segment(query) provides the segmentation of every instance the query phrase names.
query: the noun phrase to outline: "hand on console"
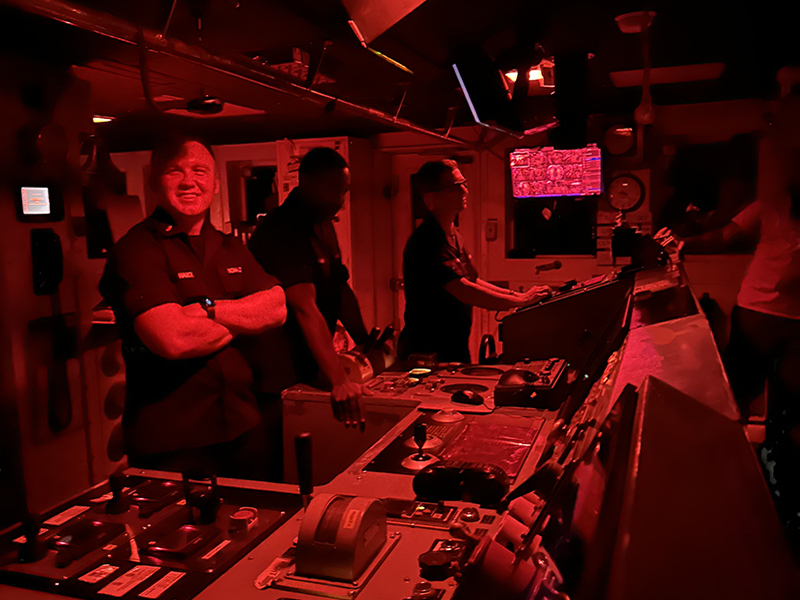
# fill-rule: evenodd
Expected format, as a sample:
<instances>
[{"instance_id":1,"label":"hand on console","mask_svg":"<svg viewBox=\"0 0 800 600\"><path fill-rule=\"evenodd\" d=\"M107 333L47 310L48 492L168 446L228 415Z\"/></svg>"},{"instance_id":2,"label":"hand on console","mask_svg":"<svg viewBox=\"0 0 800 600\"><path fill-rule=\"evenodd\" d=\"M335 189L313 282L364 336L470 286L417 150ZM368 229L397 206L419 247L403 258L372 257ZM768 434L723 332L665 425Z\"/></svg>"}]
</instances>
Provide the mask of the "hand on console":
<instances>
[{"instance_id":1,"label":"hand on console","mask_svg":"<svg viewBox=\"0 0 800 600\"><path fill-rule=\"evenodd\" d=\"M653 239L666 249L671 254L680 254L685 244L684 240L675 234L668 228L665 227L654 234Z\"/></svg>"},{"instance_id":2,"label":"hand on console","mask_svg":"<svg viewBox=\"0 0 800 600\"><path fill-rule=\"evenodd\" d=\"M551 297L553 293L553 291L551 287L547 285L535 285L530 287L527 291L519 295L522 305L534 304L545 300Z\"/></svg>"},{"instance_id":3,"label":"hand on console","mask_svg":"<svg viewBox=\"0 0 800 600\"><path fill-rule=\"evenodd\" d=\"M331 394L331 403L335 418L339 421L343 421L346 427L359 427L363 430L366 424L366 411L364 405L363 396L371 394L363 385L347 380L338 385L334 385Z\"/></svg>"}]
</instances>

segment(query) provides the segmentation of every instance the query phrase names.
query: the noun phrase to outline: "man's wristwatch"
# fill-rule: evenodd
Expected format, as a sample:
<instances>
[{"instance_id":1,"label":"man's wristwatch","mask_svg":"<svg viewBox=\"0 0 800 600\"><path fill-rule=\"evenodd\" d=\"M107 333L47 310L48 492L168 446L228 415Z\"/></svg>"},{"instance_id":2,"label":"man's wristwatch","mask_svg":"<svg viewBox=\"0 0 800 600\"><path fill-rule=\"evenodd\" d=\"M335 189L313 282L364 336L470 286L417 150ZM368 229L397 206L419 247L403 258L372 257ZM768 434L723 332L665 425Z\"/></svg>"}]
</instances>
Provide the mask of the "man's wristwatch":
<instances>
[{"instance_id":1,"label":"man's wristwatch","mask_svg":"<svg viewBox=\"0 0 800 600\"><path fill-rule=\"evenodd\" d=\"M205 311L209 319L215 319L215 301L211 299L206 296L203 296L198 299L198 302Z\"/></svg>"}]
</instances>

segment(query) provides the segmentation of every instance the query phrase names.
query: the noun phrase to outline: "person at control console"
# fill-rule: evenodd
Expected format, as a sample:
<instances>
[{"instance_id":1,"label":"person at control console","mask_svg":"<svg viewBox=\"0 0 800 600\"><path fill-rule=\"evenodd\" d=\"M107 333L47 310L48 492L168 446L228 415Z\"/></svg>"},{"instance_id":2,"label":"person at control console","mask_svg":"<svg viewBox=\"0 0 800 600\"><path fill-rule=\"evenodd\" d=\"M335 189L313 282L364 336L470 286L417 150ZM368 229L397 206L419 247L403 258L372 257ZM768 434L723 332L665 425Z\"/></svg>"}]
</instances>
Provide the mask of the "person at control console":
<instances>
[{"instance_id":1,"label":"person at control console","mask_svg":"<svg viewBox=\"0 0 800 600\"><path fill-rule=\"evenodd\" d=\"M366 392L361 384L350 381L341 365L333 343L333 335L340 320L356 344L364 343L368 337L355 294L348 283L349 273L343 262L333 220L343 207L350 184L350 170L344 158L331 148L319 147L311 150L303 157L298 171L299 183L282 204L261 220L249 242L250 250L267 272L276 276L285 288L289 311L286 329L292 345L295 368L300 382L331 389L331 399L334 415L347 426L366 425L362 396Z\"/></svg>"},{"instance_id":2,"label":"person at control console","mask_svg":"<svg viewBox=\"0 0 800 600\"><path fill-rule=\"evenodd\" d=\"M466 180L454 160L426 162L414 176L416 188L421 195L429 213L407 241L403 256L404 287L406 300L405 325L398 342L398 358L405 359L413 353L435 353L440 362L471 362L468 343L472 321L473 306L496 310L505 310L530 304L550 296L552 290L547 286L534 286L522 293L496 286L480 279L456 225L457 216L466 208L469 195Z\"/></svg>"}]
</instances>

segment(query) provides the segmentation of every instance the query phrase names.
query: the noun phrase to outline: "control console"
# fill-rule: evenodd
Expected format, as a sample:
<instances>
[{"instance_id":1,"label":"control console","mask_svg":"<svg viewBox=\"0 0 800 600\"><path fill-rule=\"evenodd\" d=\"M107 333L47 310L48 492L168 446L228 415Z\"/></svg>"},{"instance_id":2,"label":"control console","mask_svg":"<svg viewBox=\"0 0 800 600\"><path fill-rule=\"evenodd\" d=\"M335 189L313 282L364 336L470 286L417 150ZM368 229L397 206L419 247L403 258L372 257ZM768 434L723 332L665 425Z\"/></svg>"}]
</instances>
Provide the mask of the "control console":
<instances>
[{"instance_id":1,"label":"control console","mask_svg":"<svg viewBox=\"0 0 800 600\"><path fill-rule=\"evenodd\" d=\"M32 517L23 525L0 538L0 583L41 590L77 598L151 598L166 597L176 600L188 600L196 595L273 532L301 507L300 497L294 494L221 486L216 479L166 479L133 475L116 474L107 482L91 489L72 501L36 519Z\"/></svg>"}]
</instances>

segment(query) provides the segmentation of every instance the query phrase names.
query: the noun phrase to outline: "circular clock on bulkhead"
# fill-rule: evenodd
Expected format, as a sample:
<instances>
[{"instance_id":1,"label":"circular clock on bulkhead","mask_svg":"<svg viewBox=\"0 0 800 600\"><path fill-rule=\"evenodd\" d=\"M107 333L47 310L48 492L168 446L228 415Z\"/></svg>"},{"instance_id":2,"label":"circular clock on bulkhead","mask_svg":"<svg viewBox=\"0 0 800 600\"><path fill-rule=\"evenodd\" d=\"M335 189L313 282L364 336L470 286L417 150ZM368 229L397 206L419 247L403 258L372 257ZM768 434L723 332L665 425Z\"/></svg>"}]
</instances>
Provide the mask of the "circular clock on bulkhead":
<instances>
[{"instance_id":1,"label":"circular clock on bulkhead","mask_svg":"<svg viewBox=\"0 0 800 600\"><path fill-rule=\"evenodd\" d=\"M634 175L628 174L615 176L609 183L607 189L607 199L611 207L622 212L631 212L637 209L642 205L645 195L644 183Z\"/></svg>"}]
</instances>

